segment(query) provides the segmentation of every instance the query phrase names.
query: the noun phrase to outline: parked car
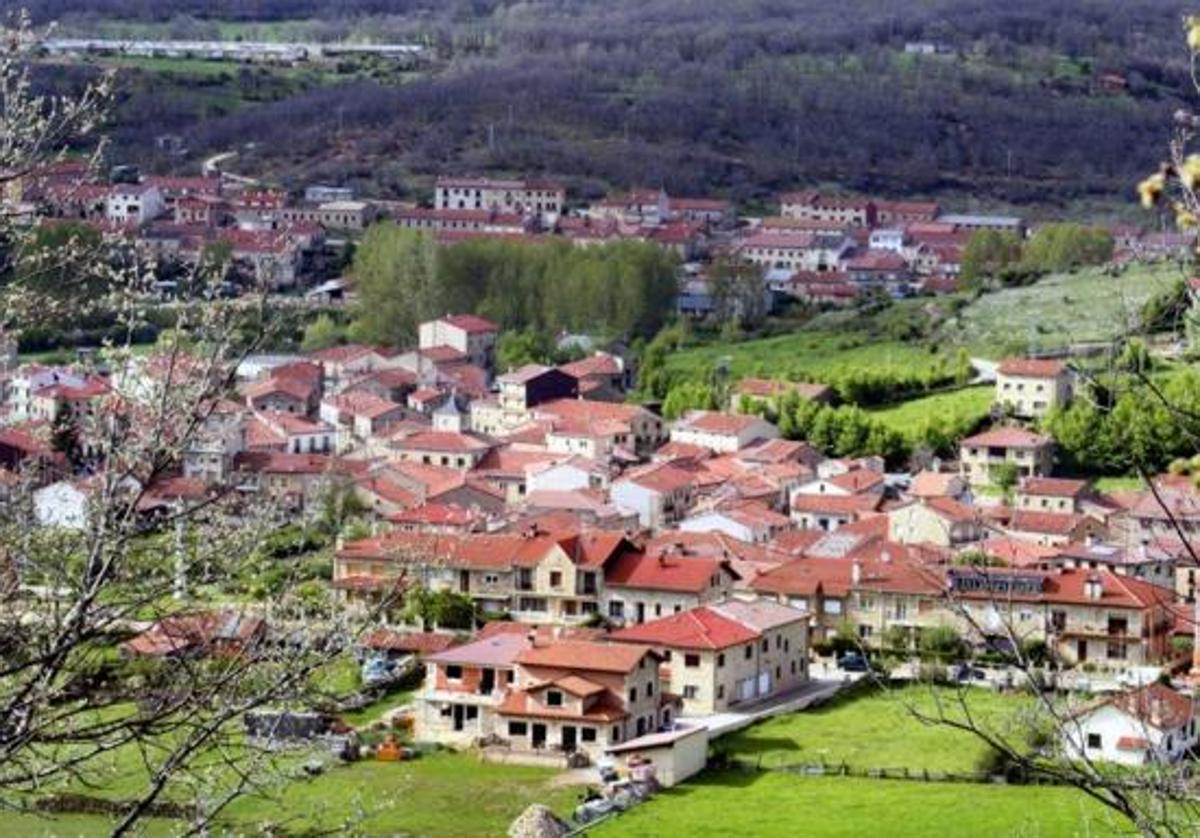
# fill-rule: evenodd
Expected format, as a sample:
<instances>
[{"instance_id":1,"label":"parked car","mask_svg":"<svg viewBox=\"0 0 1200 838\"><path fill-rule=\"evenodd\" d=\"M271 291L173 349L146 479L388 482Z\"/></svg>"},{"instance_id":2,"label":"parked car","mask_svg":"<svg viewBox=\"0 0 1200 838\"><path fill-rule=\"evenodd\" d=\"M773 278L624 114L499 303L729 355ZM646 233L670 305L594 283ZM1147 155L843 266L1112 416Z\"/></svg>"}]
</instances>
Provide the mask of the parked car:
<instances>
[{"instance_id":1,"label":"parked car","mask_svg":"<svg viewBox=\"0 0 1200 838\"><path fill-rule=\"evenodd\" d=\"M957 682L983 681L987 679L986 673L981 669L974 667L967 663L963 662L955 665L953 672L953 677Z\"/></svg>"},{"instance_id":2,"label":"parked car","mask_svg":"<svg viewBox=\"0 0 1200 838\"><path fill-rule=\"evenodd\" d=\"M846 672L866 672L870 671L870 665L868 660L863 654L855 652L851 652L844 655L838 659L837 664L838 668Z\"/></svg>"}]
</instances>

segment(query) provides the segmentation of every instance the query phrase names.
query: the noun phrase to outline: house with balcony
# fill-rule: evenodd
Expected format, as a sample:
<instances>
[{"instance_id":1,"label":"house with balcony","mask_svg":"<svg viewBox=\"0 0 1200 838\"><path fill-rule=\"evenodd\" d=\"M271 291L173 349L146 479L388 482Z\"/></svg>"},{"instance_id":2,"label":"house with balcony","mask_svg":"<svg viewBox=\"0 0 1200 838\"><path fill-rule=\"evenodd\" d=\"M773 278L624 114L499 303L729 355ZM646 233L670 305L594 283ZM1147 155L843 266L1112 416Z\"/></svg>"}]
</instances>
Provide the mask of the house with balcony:
<instances>
[{"instance_id":1,"label":"house with balcony","mask_svg":"<svg viewBox=\"0 0 1200 838\"><path fill-rule=\"evenodd\" d=\"M663 678L671 693L681 696L685 714L702 715L723 712L745 702L755 701L795 689L808 680L808 613L766 599L751 602L728 600L694 608L676 614L619 629L610 635L612 640L648 645L664 656Z\"/></svg>"},{"instance_id":2,"label":"house with balcony","mask_svg":"<svg viewBox=\"0 0 1200 838\"><path fill-rule=\"evenodd\" d=\"M418 740L452 745L467 746L496 733L497 707L507 691L515 682L516 658L532 643L525 632L494 632L478 635L469 642L429 655L424 658L426 673L422 688L416 699L415 735Z\"/></svg>"},{"instance_id":3,"label":"house with balcony","mask_svg":"<svg viewBox=\"0 0 1200 838\"><path fill-rule=\"evenodd\" d=\"M543 644L535 640L533 645L516 654L516 681L496 710L501 723L498 734L513 753L538 752L580 753L595 761L611 746L664 729L670 729L681 708L678 697L661 690L658 671L663 657L647 645L579 640L561 640Z\"/></svg>"},{"instance_id":4,"label":"house with balcony","mask_svg":"<svg viewBox=\"0 0 1200 838\"><path fill-rule=\"evenodd\" d=\"M1049 476L1053 468L1054 458L1054 440L1048 436L1014 426L1006 426L989 430L963 439L960 443L960 463L963 476L973 485L989 485L998 469L1007 466L1014 467L1019 478Z\"/></svg>"},{"instance_id":5,"label":"house with balcony","mask_svg":"<svg viewBox=\"0 0 1200 838\"><path fill-rule=\"evenodd\" d=\"M533 527L517 533L438 534L425 532L395 532L347 543L334 555L334 585L341 579L353 577L372 579L381 584L403 579L432 590L451 590L471 597L485 613L509 613L518 622L565 625L582 623L600 611L606 567L626 553L639 553L621 532L590 531L571 534L551 534Z\"/></svg>"}]
</instances>

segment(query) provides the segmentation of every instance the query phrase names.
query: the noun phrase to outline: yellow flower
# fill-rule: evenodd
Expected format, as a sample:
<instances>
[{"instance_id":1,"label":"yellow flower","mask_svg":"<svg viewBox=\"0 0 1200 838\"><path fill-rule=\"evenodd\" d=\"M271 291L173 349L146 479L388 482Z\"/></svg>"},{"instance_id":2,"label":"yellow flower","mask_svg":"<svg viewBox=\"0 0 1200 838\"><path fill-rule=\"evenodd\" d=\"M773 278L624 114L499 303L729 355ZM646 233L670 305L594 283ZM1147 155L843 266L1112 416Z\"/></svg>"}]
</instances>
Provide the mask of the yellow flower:
<instances>
[{"instance_id":1,"label":"yellow flower","mask_svg":"<svg viewBox=\"0 0 1200 838\"><path fill-rule=\"evenodd\" d=\"M1163 173L1156 173L1143 180L1138 184L1137 189L1140 196L1142 205L1146 208L1151 208L1157 203L1163 192L1165 187L1165 179Z\"/></svg>"},{"instance_id":2,"label":"yellow flower","mask_svg":"<svg viewBox=\"0 0 1200 838\"><path fill-rule=\"evenodd\" d=\"M1176 207L1176 224L1178 229L1185 230L1196 228L1198 219L1194 213L1181 207Z\"/></svg>"},{"instance_id":3,"label":"yellow flower","mask_svg":"<svg viewBox=\"0 0 1200 838\"><path fill-rule=\"evenodd\" d=\"M1200 183L1200 155L1192 154L1185 159L1180 167L1179 174L1180 181L1184 187L1190 190L1194 190Z\"/></svg>"},{"instance_id":4,"label":"yellow flower","mask_svg":"<svg viewBox=\"0 0 1200 838\"><path fill-rule=\"evenodd\" d=\"M1187 44L1193 53L1200 52L1200 18L1192 16L1185 19L1185 24L1187 31Z\"/></svg>"}]
</instances>

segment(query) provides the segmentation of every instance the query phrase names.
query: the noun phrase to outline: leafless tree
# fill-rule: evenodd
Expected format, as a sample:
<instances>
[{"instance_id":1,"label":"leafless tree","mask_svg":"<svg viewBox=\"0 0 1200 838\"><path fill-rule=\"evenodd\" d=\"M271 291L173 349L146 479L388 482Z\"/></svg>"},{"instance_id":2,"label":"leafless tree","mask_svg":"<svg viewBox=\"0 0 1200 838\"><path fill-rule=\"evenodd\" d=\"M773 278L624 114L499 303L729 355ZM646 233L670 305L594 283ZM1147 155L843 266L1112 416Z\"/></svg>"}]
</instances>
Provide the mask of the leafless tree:
<instances>
[{"instance_id":1,"label":"leafless tree","mask_svg":"<svg viewBox=\"0 0 1200 838\"><path fill-rule=\"evenodd\" d=\"M189 453L218 448L237 363L271 336L265 288L233 301L213 302L210 294L221 273L200 271L198 298L175 305L176 324L148 357L134 352L133 334L152 299L155 265L118 236L85 246L73 241L48 256L62 276L99 272L104 279L92 298L70 295L54 315L68 317L84 305L100 305L114 313L123 330L81 374L104 383L85 411L70 416L70 432L87 455L69 463L60 454L28 457L16 478L6 483L0 519L0 807L35 811L64 791L115 798L113 832L129 834L145 817L170 810L182 833L203 832L231 803L248 794L267 793L296 770L298 756L254 744L243 732L245 714L263 708L300 709L327 706L333 698L324 675L373 615L352 622L324 584L313 584L295 564L277 560L270 598L257 604L233 583L264 558L264 543L290 519L290 509L235 473L221 483L200 488L178 476ZM20 20L0 47L0 166L5 184L18 191L43 175L72 146L95 148L113 85L106 75L76 98L46 98L33 93L26 64L34 33ZM70 480L86 491L86 519L79 528L38 526L33 493L55 476ZM0 298L0 320L12 333L39 323L51 307L47 299L10 270ZM19 214L0 214L0 236L10 269L35 234ZM121 643L154 626L155 656Z\"/></svg>"}]
</instances>

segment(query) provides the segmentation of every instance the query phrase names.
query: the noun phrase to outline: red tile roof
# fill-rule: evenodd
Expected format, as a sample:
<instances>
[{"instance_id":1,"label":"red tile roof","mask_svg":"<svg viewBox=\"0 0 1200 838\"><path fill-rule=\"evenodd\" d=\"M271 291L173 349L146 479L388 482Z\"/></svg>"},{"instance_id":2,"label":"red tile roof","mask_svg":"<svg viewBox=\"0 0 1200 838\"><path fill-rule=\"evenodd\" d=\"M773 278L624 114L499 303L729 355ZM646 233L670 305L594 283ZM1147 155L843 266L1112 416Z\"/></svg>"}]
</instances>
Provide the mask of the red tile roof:
<instances>
[{"instance_id":1,"label":"red tile roof","mask_svg":"<svg viewBox=\"0 0 1200 838\"><path fill-rule=\"evenodd\" d=\"M999 364L998 371L1001 375L1035 378L1053 378L1058 376L1068 369L1061 360L1026 358L1006 358Z\"/></svg>"},{"instance_id":2,"label":"red tile roof","mask_svg":"<svg viewBox=\"0 0 1200 838\"><path fill-rule=\"evenodd\" d=\"M1084 516L1069 514L1035 511L1017 509L1013 512L1007 528L1019 532L1029 532L1053 535L1070 535L1082 524L1088 519Z\"/></svg>"},{"instance_id":3,"label":"red tile roof","mask_svg":"<svg viewBox=\"0 0 1200 838\"><path fill-rule=\"evenodd\" d=\"M640 643L652 646L676 649L719 650L755 641L761 633L708 607L699 607L663 618L623 628L610 634L612 640Z\"/></svg>"},{"instance_id":4,"label":"red tile roof","mask_svg":"<svg viewBox=\"0 0 1200 838\"><path fill-rule=\"evenodd\" d=\"M1195 713L1195 706L1191 697L1182 694L1161 683L1155 682L1138 689L1117 695L1110 699L1110 703L1148 725L1164 731L1180 727L1192 719Z\"/></svg>"},{"instance_id":5,"label":"red tile roof","mask_svg":"<svg viewBox=\"0 0 1200 838\"><path fill-rule=\"evenodd\" d=\"M1089 485L1086 480L1081 480L1062 478L1036 477L1028 477L1020 485L1019 490L1021 494L1045 496L1060 496L1077 497L1085 493Z\"/></svg>"},{"instance_id":6,"label":"red tile roof","mask_svg":"<svg viewBox=\"0 0 1200 838\"><path fill-rule=\"evenodd\" d=\"M444 322L472 334L494 333L499 331L499 326L488 319L471 314L454 314L442 318Z\"/></svg>"},{"instance_id":7,"label":"red tile roof","mask_svg":"<svg viewBox=\"0 0 1200 838\"><path fill-rule=\"evenodd\" d=\"M682 556L677 553L653 554L630 552L621 556L605 570L605 585L612 587L666 591L699 594L709 590L715 577L727 572L735 579L739 577L726 560L721 558L698 556Z\"/></svg>"},{"instance_id":8,"label":"red tile roof","mask_svg":"<svg viewBox=\"0 0 1200 838\"><path fill-rule=\"evenodd\" d=\"M559 640L546 645L539 645L523 650L515 659L523 666L625 674L634 671L647 655L658 659L659 655L647 646L622 643L607 643L579 640Z\"/></svg>"},{"instance_id":9,"label":"red tile roof","mask_svg":"<svg viewBox=\"0 0 1200 838\"><path fill-rule=\"evenodd\" d=\"M961 445L966 446L1016 448L1037 448L1054 443L1051 437L1039 434L1014 426L1007 426L989 430L962 440Z\"/></svg>"}]
</instances>

